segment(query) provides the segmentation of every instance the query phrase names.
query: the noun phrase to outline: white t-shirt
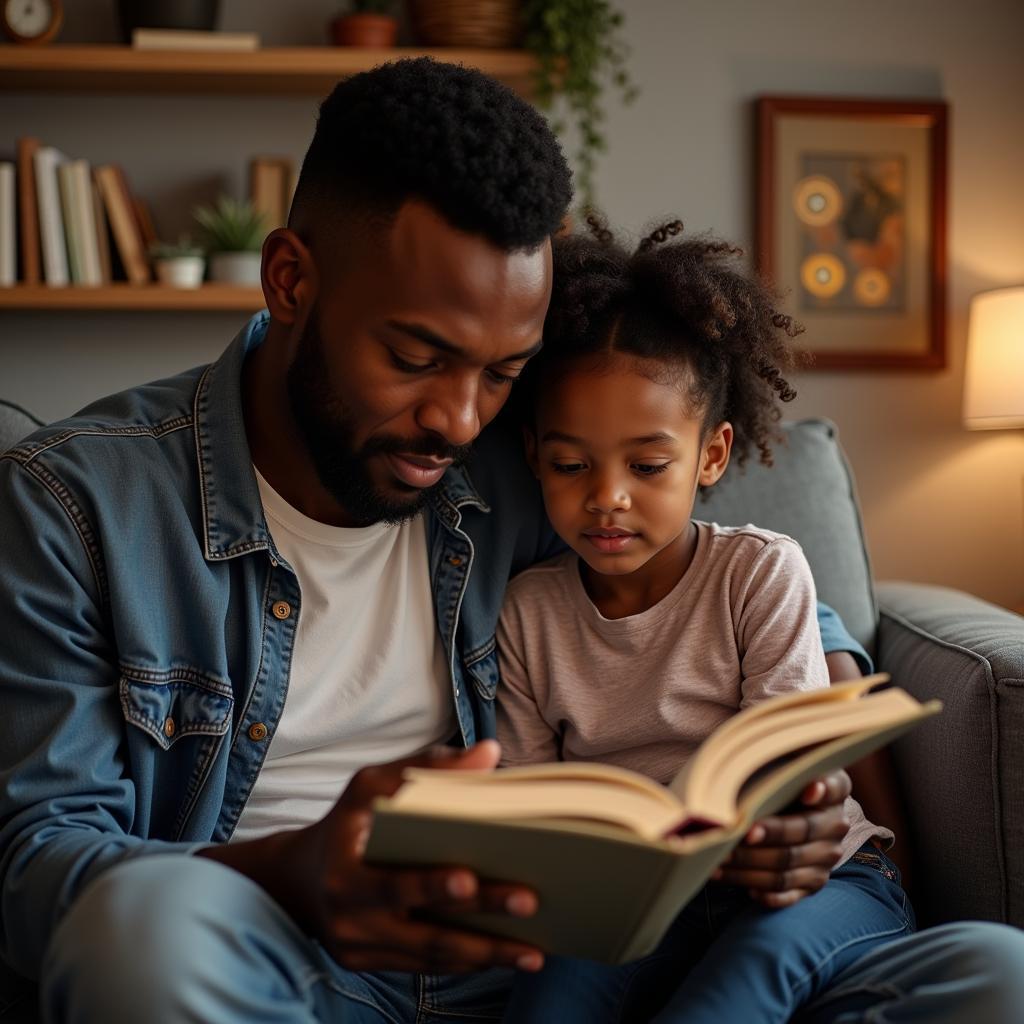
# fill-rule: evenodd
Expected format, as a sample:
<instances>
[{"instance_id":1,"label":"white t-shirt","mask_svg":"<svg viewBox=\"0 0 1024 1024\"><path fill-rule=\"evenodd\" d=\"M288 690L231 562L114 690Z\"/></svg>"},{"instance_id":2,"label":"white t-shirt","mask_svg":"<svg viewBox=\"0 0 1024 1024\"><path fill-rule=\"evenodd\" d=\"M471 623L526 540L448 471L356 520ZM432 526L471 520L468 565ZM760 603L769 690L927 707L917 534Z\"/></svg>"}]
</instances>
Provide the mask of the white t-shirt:
<instances>
[{"instance_id":1,"label":"white t-shirt","mask_svg":"<svg viewBox=\"0 0 1024 1024\"><path fill-rule=\"evenodd\" d=\"M310 519L288 504L257 472L257 480L269 530L279 551L297 575L302 599L286 702L262 768L231 839L249 839L314 822L326 815L358 768L403 757L451 737L456 728L447 663L436 623L429 574L425 524L422 515L397 527L377 524L364 528L337 528Z\"/></svg>"}]
</instances>

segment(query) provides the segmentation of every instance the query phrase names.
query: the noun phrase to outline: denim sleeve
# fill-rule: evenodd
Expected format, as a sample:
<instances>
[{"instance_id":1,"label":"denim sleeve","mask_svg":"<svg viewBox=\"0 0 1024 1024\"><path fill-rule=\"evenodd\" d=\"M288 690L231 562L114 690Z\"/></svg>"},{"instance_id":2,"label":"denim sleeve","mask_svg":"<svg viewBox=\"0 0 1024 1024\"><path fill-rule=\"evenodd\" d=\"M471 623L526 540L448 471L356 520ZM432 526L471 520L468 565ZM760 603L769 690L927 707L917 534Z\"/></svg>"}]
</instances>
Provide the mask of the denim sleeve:
<instances>
[{"instance_id":1,"label":"denim sleeve","mask_svg":"<svg viewBox=\"0 0 1024 1024\"><path fill-rule=\"evenodd\" d=\"M823 647L826 654L838 651L849 652L855 659L863 675L869 675L874 671L872 662L864 648L849 634L837 612L829 606L818 600L817 605L818 622Z\"/></svg>"},{"instance_id":2,"label":"denim sleeve","mask_svg":"<svg viewBox=\"0 0 1024 1024\"><path fill-rule=\"evenodd\" d=\"M104 870L122 860L141 854L197 849L196 845L150 841L131 835L136 819L135 791L123 758L124 721L119 705L117 668L102 593L102 572L75 523L83 512L44 469L34 473L9 459L0 459L0 685L3 713L0 717L0 956L21 973L34 978L54 928L82 888Z\"/></svg>"}]
</instances>

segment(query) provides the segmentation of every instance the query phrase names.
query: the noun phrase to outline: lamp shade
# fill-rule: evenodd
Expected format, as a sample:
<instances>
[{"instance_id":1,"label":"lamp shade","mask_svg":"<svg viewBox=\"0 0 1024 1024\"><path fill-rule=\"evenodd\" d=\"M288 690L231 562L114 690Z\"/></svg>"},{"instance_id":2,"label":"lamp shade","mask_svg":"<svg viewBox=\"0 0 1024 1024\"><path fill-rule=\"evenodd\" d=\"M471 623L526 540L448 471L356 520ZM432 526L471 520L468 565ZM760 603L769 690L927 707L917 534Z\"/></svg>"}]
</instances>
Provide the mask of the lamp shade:
<instances>
[{"instance_id":1,"label":"lamp shade","mask_svg":"<svg viewBox=\"0 0 1024 1024\"><path fill-rule=\"evenodd\" d=\"M1024 286L998 289L978 294L971 300L963 412L965 425L971 429L998 429L1024 426Z\"/></svg>"}]
</instances>

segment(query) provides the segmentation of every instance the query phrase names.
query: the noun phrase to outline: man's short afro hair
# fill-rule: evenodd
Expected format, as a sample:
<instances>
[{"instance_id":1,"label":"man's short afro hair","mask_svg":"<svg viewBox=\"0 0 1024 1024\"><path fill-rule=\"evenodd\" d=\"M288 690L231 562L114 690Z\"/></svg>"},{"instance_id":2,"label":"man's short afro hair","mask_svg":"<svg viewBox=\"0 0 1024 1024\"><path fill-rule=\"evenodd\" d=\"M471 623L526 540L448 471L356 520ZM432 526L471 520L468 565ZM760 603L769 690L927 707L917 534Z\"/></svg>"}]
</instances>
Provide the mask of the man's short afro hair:
<instances>
[{"instance_id":1,"label":"man's short afro hair","mask_svg":"<svg viewBox=\"0 0 1024 1024\"><path fill-rule=\"evenodd\" d=\"M354 76L338 84L321 105L314 137L304 161L295 197L295 209L311 208L315 220L323 215L322 204L392 213L407 199L416 198L431 204L453 227L484 236L503 249L534 248L558 229L571 199L571 175L557 139L543 116L513 91L478 71L425 58L399 60Z\"/></svg>"}]
</instances>

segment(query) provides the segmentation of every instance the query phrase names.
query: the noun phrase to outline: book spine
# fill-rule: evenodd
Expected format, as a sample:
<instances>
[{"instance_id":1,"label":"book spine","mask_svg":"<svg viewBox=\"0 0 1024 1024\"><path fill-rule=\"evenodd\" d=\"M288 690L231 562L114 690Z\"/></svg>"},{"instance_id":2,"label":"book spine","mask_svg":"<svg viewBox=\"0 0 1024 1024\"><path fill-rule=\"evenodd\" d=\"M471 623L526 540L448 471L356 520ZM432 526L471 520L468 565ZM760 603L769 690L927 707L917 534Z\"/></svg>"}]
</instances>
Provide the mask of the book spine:
<instances>
[{"instance_id":1,"label":"book spine","mask_svg":"<svg viewBox=\"0 0 1024 1024\"><path fill-rule=\"evenodd\" d=\"M256 33L226 33L213 31L207 32L181 30L135 29L132 35L132 48L141 50L221 52L225 51L242 52L258 50L260 41Z\"/></svg>"},{"instance_id":2,"label":"book spine","mask_svg":"<svg viewBox=\"0 0 1024 1024\"><path fill-rule=\"evenodd\" d=\"M40 236L34 164L34 156L40 146L39 140L33 137L23 137L18 140L17 151L18 200L20 228L19 237L21 261L21 278L25 285L37 285L41 283L42 273L40 258Z\"/></svg>"},{"instance_id":3,"label":"book spine","mask_svg":"<svg viewBox=\"0 0 1024 1024\"><path fill-rule=\"evenodd\" d=\"M57 167L62 158L60 153L51 147L41 147L35 153L34 162L44 274L47 286L61 287L68 285L69 279L66 246L57 179Z\"/></svg>"},{"instance_id":4,"label":"book spine","mask_svg":"<svg viewBox=\"0 0 1024 1024\"><path fill-rule=\"evenodd\" d=\"M99 245L96 228L92 197L90 168L87 160L75 160L71 166L71 174L73 198L73 213L76 219L75 229L79 250L83 285L93 287L102 284L99 257Z\"/></svg>"},{"instance_id":5,"label":"book spine","mask_svg":"<svg viewBox=\"0 0 1024 1024\"><path fill-rule=\"evenodd\" d=\"M135 215L139 230L144 253L148 252L152 246L156 244L158 240L153 221L148 205L137 196L131 195L132 210Z\"/></svg>"},{"instance_id":6,"label":"book spine","mask_svg":"<svg viewBox=\"0 0 1024 1024\"><path fill-rule=\"evenodd\" d=\"M142 245L134 212L121 174L117 165L106 165L97 169L97 177L110 221L114 238L122 264L129 281L134 284L146 284L149 279L148 267L142 252Z\"/></svg>"},{"instance_id":7,"label":"book spine","mask_svg":"<svg viewBox=\"0 0 1024 1024\"><path fill-rule=\"evenodd\" d=\"M15 284L17 274L16 259L16 212L15 189L15 164L4 162L0 164L0 287L9 287Z\"/></svg>"},{"instance_id":8,"label":"book spine","mask_svg":"<svg viewBox=\"0 0 1024 1024\"><path fill-rule=\"evenodd\" d=\"M150 280L149 264L147 260L144 241L135 204L123 170L120 166L115 164L113 168L116 187L120 194L122 203L131 227L131 250L129 255L130 265L126 265L130 281L134 284L147 284Z\"/></svg>"},{"instance_id":9,"label":"book spine","mask_svg":"<svg viewBox=\"0 0 1024 1024\"><path fill-rule=\"evenodd\" d=\"M81 248L78 233L78 224L74 206L72 167L69 162L64 162L57 168L58 186L62 212L70 279L74 285L82 284Z\"/></svg>"},{"instance_id":10,"label":"book spine","mask_svg":"<svg viewBox=\"0 0 1024 1024\"><path fill-rule=\"evenodd\" d=\"M113 278L113 273L110 248L109 229L101 194L94 172L90 184L90 193L92 201L99 255L101 284L110 284Z\"/></svg>"},{"instance_id":11,"label":"book spine","mask_svg":"<svg viewBox=\"0 0 1024 1024\"><path fill-rule=\"evenodd\" d=\"M268 231L283 225L286 216L285 203L285 195L287 187L287 169L281 161L262 158L257 158L252 161L250 169L250 197L255 209L264 216Z\"/></svg>"}]
</instances>

